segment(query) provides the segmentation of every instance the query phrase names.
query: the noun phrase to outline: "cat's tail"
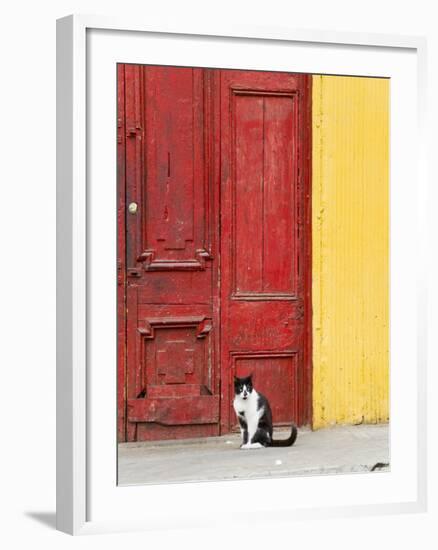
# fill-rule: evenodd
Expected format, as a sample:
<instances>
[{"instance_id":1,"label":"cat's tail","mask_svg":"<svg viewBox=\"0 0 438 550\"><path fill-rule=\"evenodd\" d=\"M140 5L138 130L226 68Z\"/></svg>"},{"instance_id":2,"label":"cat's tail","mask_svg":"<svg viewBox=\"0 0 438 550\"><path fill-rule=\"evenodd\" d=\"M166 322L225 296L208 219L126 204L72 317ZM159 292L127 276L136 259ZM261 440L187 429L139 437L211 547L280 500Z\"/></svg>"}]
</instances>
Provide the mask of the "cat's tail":
<instances>
[{"instance_id":1,"label":"cat's tail","mask_svg":"<svg viewBox=\"0 0 438 550\"><path fill-rule=\"evenodd\" d=\"M294 425L292 425L292 430L290 435L289 438L285 439L277 440L272 439L270 445L270 446L275 447L285 447L292 446L296 440L297 436L297 427Z\"/></svg>"}]
</instances>

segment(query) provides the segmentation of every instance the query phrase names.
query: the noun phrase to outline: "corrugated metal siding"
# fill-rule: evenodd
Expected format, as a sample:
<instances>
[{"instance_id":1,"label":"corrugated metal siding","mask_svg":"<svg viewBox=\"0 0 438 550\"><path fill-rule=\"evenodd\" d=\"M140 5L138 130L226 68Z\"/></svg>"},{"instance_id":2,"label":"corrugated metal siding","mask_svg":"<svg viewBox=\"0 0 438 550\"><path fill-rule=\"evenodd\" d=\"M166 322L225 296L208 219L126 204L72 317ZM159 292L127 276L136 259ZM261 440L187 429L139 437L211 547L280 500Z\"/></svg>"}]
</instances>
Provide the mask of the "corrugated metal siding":
<instances>
[{"instance_id":1,"label":"corrugated metal siding","mask_svg":"<svg viewBox=\"0 0 438 550\"><path fill-rule=\"evenodd\" d=\"M312 184L313 310L313 424L315 428L337 423L373 423L388 420L389 412L389 135L389 80L372 78L313 76L313 180Z\"/></svg>"}]
</instances>

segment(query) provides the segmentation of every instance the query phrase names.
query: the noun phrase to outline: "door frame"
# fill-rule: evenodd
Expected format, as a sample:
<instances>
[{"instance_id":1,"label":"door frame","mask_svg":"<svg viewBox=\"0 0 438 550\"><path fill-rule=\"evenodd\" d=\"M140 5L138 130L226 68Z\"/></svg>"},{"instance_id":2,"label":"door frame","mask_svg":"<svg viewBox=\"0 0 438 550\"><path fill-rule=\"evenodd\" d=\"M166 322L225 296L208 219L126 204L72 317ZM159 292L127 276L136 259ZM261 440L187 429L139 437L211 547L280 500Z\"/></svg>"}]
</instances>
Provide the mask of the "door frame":
<instances>
[{"instance_id":1,"label":"door frame","mask_svg":"<svg viewBox=\"0 0 438 550\"><path fill-rule=\"evenodd\" d=\"M127 291L126 260L126 154L125 95L125 65L118 63L117 68L117 436L118 442L127 442L127 375L126 371L127 365Z\"/></svg>"},{"instance_id":2,"label":"door frame","mask_svg":"<svg viewBox=\"0 0 438 550\"><path fill-rule=\"evenodd\" d=\"M305 288L304 297L304 317L305 321L304 350L304 356L305 398L304 410L306 425L313 429L313 362L312 347L313 325L312 290L312 165L312 74L306 74L304 92L301 100L303 105L303 126L301 140L303 148L302 170L302 182L304 197L303 227L305 232L304 247L304 268L303 275Z\"/></svg>"},{"instance_id":3,"label":"door frame","mask_svg":"<svg viewBox=\"0 0 438 550\"><path fill-rule=\"evenodd\" d=\"M304 325L303 370L299 376L303 376L302 425L312 426L313 415L312 400L312 234L311 220L312 216L311 196L312 168L312 74L301 74L302 83L299 94L299 183L304 207L302 228L304 232L304 261L303 270L304 292ZM127 304L126 243L126 133L124 97L124 64L117 64L118 105L117 120L117 139L118 143L117 160L117 283L117 348L117 410L118 442L127 441ZM221 171L220 160L221 126L219 69L206 69L209 73L209 95L211 92L212 114L209 122L212 135L210 154L211 168L208 173L212 183L213 204L219 208L213 216L219 224L217 234L217 269L219 274L221 267L221 230L220 226L221 190ZM229 433L231 426L230 412L231 396L229 373L225 362L221 356L221 293L219 276L217 282L218 286L213 305L213 313L219 329L216 334L215 351L219 381L220 409L219 434ZM210 84L214 84L212 91Z\"/></svg>"}]
</instances>

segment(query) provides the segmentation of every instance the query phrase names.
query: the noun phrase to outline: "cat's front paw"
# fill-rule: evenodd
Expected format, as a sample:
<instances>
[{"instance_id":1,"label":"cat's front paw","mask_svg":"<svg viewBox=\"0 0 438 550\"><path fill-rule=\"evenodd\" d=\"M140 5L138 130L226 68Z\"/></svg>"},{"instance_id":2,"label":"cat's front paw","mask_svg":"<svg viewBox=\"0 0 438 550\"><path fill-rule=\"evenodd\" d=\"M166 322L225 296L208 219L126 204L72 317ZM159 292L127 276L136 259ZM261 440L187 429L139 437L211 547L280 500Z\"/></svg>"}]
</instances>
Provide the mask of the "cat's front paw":
<instances>
[{"instance_id":1,"label":"cat's front paw","mask_svg":"<svg viewBox=\"0 0 438 550\"><path fill-rule=\"evenodd\" d=\"M250 444L249 443L243 444L243 442L240 446L240 447L241 450L245 450L250 448Z\"/></svg>"}]
</instances>

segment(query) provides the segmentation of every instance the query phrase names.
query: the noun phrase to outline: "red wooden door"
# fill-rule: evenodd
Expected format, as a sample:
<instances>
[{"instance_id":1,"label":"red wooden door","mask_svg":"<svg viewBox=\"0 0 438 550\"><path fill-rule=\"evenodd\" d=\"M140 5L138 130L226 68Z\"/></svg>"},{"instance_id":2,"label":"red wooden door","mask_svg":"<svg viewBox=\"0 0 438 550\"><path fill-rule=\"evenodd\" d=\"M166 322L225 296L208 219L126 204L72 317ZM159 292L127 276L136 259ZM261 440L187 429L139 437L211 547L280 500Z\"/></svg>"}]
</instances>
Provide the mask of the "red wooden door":
<instances>
[{"instance_id":1,"label":"red wooden door","mask_svg":"<svg viewBox=\"0 0 438 550\"><path fill-rule=\"evenodd\" d=\"M217 291L216 233L218 211L211 178L211 134L208 130L212 114L210 102L210 73L201 69L153 67L127 65L119 67L119 78L124 80L124 93L119 104L119 112L125 112L119 145L125 148L126 205L121 215L126 221L126 371L119 376L119 383L126 386L125 419L126 428L125 438L129 441L214 435L219 433L219 405Z\"/></svg>"},{"instance_id":2,"label":"red wooden door","mask_svg":"<svg viewBox=\"0 0 438 550\"><path fill-rule=\"evenodd\" d=\"M118 66L119 227L119 440L127 441L205 436L228 432L235 424L231 414L232 374L254 373L256 387L270 398L276 423L289 423L292 419L302 425L310 421L310 392L309 203L309 79L302 75L127 65Z\"/></svg>"},{"instance_id":3,"label":"red wooden door","mask_svg":"<svg viewBox=\"0 0 438 550\"><path fill-rule=\"evenodd\" d=\"M295 74L239 71L221 71L221 328L222 388L229 394L223 398L221 420L224 431L236 422L231 410L232 375L243 376L253 373L254 387L268 397L272 406L274 424L289 424L293 421L301 425L310 422L310 344L309 217L309 77Z\"/></svg>"}]
</instances>

